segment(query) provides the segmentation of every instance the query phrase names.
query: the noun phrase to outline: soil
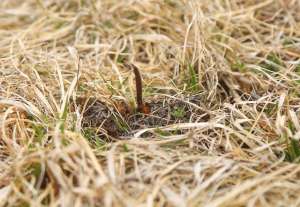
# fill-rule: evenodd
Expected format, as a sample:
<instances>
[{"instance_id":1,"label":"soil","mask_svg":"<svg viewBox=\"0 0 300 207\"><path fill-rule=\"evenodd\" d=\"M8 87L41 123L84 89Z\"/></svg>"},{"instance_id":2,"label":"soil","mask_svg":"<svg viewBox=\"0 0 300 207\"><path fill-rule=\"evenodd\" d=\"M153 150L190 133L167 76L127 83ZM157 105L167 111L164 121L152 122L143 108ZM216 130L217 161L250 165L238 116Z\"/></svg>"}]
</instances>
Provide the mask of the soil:
<instances>
[{"instance_id":1,"label":"soil","mask_svg":"<svg viewBox=\"0 0 300 207\"><path fill-rule=\"evenodd\" d=\"M199 122L208 121L210 118L209 114L197 107L201 99L199 95L195 95L178 99L162 97L156 98L146 103L151 107L151 113L147 114L139 113L134 110L130 110L126 103L119 102L110 106L99 100L93 98L86 101L86 105L84 108L84 98L80 98L79 104L82 111L83 118L82 119L82 130L89 130L93 129L99 138L108 137L120 138L132 135L137 130L148 128L156 128L178 123Z\"/></svg>"}]
</instances>

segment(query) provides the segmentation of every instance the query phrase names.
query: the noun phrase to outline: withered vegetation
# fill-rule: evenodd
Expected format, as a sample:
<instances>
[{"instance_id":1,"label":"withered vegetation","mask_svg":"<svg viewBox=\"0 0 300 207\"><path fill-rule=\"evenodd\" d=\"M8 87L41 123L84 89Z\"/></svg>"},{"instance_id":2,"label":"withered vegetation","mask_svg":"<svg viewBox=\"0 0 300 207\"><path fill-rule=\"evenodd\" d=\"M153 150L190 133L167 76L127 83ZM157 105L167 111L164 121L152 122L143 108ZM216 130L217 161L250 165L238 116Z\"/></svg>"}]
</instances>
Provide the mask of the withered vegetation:
<instances>
[{"instance_id":1,"label":"withered vegetation","mask_svg":"<svg viewBox=\"0 0 300 207\"><path fill-rule=\"evenodd\" d=\"M300 206L300 176L300 120L300 0L294 0L92 0L0 0L0 206L226 206ZM137 67L142 76L138 78L130 66ZM144 87L136 89L136 83L141 81ZM143 94L142 99L137 98L136 92Z\"/></svg>"}]
</instances>

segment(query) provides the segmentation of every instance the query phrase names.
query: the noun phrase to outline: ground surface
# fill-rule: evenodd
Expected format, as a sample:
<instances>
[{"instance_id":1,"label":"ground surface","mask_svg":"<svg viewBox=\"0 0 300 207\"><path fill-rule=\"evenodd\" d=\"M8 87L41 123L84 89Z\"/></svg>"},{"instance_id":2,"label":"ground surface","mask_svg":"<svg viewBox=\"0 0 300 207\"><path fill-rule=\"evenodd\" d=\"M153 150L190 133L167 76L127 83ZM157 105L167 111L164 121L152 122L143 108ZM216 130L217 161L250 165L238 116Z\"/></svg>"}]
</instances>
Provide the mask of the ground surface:
<instances>
[{"instance_id":1,"label":"ground surface","mask_svg":"<svg viewBox=\"0 0 300 207\"><path fill-rule=\"evenodd\" d=\"M176 0L101 0L67 0L1 0L0 8L0 206L226 206L300 206L300 167L299 163L300 113L299 107L300 97L300 0L204 0L200 1ZM134 63L141 71L144 85L143 92L144 100L151 105L151 114L140 114L135 112L135 79L131 70L126 67L126 63Z\"/></svg>"}]
</instances>

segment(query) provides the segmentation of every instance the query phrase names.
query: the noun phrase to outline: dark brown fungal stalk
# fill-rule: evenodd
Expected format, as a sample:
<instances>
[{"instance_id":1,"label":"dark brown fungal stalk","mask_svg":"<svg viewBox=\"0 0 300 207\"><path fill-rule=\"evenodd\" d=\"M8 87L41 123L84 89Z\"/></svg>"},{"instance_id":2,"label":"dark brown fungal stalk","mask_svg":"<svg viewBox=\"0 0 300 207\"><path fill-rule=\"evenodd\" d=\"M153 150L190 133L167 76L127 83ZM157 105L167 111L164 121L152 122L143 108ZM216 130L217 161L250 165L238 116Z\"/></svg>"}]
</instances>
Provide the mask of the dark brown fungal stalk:
<instances>
[{"instance_id":1,"label":"dark brown fungal stalk","mask_svg":"<svg viewBox=\"0 0 300 207\"><path fill-rule=\"evenodd\" d=\"M125 64L125 65L133 70L135 76L136 88L136 94L137 112L138 112L146 114L149 114L151 111L149 104L143 102L142 89L143 91L142 84L142 78L139 69L133 64Z\"/></svg>"}]
</instances>

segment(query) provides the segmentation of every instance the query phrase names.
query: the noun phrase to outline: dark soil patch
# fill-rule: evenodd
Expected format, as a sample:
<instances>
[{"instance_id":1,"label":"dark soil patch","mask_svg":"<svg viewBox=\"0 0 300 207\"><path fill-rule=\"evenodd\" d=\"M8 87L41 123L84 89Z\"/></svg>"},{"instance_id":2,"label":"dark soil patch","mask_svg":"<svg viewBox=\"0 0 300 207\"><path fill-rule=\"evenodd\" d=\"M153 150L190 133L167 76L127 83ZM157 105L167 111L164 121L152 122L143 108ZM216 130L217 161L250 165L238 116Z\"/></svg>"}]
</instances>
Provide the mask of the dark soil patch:
<instances>
[{"instance_id":1,"label":"dark soil patch","mask_svg":"<svg viewBox=\"0 0 300 207\"><path fill-rule=\"evenodd\" d=\"M208 113L201 109L198 105L200 102L200 95L193 95L195 96L184 97L184 99L164 98L158 98L147 103L151 108L151 113L147 114L138 113L128 109L130 108L124 103L119 103L109 106L101 101L96 99L90 99L83 105L83 101L77 102L81 105L83 118L82 119L82 127L84 131L88 131L93 130L97 136L101 138L108 137L112 137L117 138L132 135L134 131L146 128L156 128L178 123L199 122L207 121L211 118Z\"/></svg>"}]
</instances>

